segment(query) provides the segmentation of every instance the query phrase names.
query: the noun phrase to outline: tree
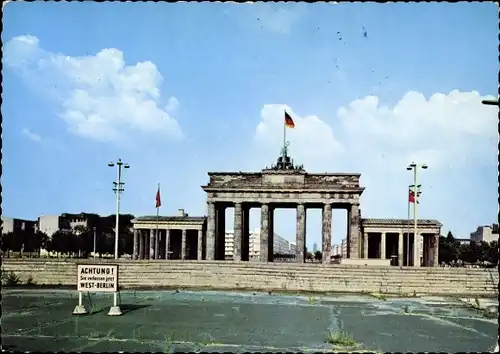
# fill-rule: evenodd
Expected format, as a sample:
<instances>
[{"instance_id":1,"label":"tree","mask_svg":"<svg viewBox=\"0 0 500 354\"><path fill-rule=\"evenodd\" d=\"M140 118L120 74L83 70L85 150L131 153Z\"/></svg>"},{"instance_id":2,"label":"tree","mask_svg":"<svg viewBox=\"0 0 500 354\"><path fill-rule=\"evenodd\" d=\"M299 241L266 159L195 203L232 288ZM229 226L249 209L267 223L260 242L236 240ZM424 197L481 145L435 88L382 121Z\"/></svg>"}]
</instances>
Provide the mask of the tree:
<instances>
[{"instance_id":1,"label":"tree","mask_svg":"<svg viewBox=\"0 0 500 354\"><path fill-rule=\"evenodd\" d=\"M101 241L97 243L100 244L99 253L109 253L114 254L114 244L115 232L116 214L111 214L111 215L100 218L98 237L101 236ZM131 220L135 218L135 216L131 214L120 214L119 223L119 254L132 253L133 245L133 233L131 232L132 224Z\"/></svg>"},{"instance_id":2,"label":"tree","mask_svg":"<svg viewBox=\"0 0 500 354\"><path fill-rule=\"evenodd\" d=\"M128 228L120 232L119 253L122 254L132 254L133 252L133 232Z\"/></svg>"},{"instance_id":3,"label":"tree","mask_svg":"<svg viewBox=\"0 0 500 354\"><path fill-rule=\"evenodd\" d=\"M52 235L51 244L52 251L56 252L59 258L59 253L66 253L71 251L71 242L74 241L74 235L71 231L63 230L58 230Z\"/></svg>"},{"instance_id":4,"label":"tree","mask_svg":"<svg viewBox=\"0 0 500 354\"><path fill-rule=\"evenodd\" d=\"M458 254L459 243L454 237L450 230L446 237L440 236L439 241L439 253L438 258L439 262L449 263L457 260Z\"/></svg>"},{"instance_id":5,"label":"tree","mask_svg":"<svg viewBox=\"0 0 500 354\"><path fill-rule=\"evenodd\" d=\"M486 242L481 242L479 246L478 255L478 259L480 262L484 262L488 261L488 259L490 252L491 247L490 243Z\"/></svg>"},{"instance_id":6,"label":"tree","mask_svg":"<svg viewBox=\"0 0 500 354\"><path fill-rule=\"evenodd\" d=\"M39 254L40 256L40 250L43 249L47 249L48 247L49 242L49 238L47 234L39 230L35 232L34 237L34 248Z\"/></svg>"},{"instance_id":7,"label":"tree","mask_svg":"<svg viewBox=\"0 0 500 354\"><path fill-rule=\"evenodd\" d=\"M322 252L318 250L318 252L317 250L314 254L314 258L318 261L322 260Z\"/></svg>"},{"instance_id":8,"label":"tree","mask_svg":"<svg viewBox=\"0 0 500 354\"><path fill-rule=\"evenodd\" d=\"M83 225L78 225L73 228L74 234L78 236L75 240L79 245L79 249L77 251L81 252L86 258L89 253L93 251L94 233L92 228L87 227Z\"/></svg>"},{"instance_id":9,"label":"tree","mask_svg":"<svg viewBox=\"0 0 500 354\"><path fill-rule=\"evenodd\" d=\"M487 261L495 265L498 264L498 252L499 248L498 241L493 241L490 243L490 247L488 251Z\"/></svg>"},{"instance_id":10,"label":"tree","mask_svg":"<svg viewBox=\"0 0 500 354\"><path fill-rule=\"evenodd\" d=\"M6 252L8 257L10 257L10 251L12 251L14 247L15 234L13 232L9 232L1 235L1 251Z\"/></svg>"}]
</instances>

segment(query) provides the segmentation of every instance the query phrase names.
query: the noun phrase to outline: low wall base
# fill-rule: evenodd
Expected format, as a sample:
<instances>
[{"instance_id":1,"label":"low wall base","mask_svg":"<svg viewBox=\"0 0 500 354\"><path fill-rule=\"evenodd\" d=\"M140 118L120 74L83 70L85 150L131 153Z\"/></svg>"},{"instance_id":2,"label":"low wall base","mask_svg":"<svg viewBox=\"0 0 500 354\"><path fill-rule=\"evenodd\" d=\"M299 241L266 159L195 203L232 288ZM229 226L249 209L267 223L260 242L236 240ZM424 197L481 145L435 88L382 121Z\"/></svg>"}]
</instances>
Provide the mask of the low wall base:
<instances>
[{"instance_id":1,"label":"low wall base","mask_svg":"<svg viewBox=\"0 0 500 354\"><path fill-rule=\"evenodd\" d=\"M4 259L2 265L2 273L12 272L18 276L23 283L27 283L29 279L37 285L76 286L77 278L77 264L119 264L119 289L149 289L158 288L241 290L328 293L378 293L404 296L427 295L440 295L490 297L498 294L498 273L496 268L486 269L454 268L423 268L358 265L335 265L280 263L192 261L159 260L155 261L111 260L86 259L82 260L52 260L30 259L15 260Z\"/></svg>"},{"instance_id":2,"label":"low wall base","mask_svg":"<svg viewBox=\"0 0 500 354\"><path fill-rule=\"evenodd\" d=\"M392 261L389 259L350 259L346 258L340 260L340 264L343 265L349 265L370 266L391 266L390 262Z\"/></svg>"}]
</instances>

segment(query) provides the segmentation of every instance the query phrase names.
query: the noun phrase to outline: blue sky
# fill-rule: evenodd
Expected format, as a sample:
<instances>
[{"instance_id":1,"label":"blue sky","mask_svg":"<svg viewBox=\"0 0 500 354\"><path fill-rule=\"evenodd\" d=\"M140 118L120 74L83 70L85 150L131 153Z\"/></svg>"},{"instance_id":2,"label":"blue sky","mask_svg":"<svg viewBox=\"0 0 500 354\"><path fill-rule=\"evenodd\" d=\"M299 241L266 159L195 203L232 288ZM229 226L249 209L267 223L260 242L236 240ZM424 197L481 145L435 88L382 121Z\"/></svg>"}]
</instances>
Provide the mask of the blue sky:
<instances>
[{"instance_id":1,"label":"blue sky","mask_svg":"<svg viewBox=\"0 0 500 354\"><path fill-rule=\"evenodd\" d=\"M164 216L183 208L192 215L206 214L206 197L200 186L207 183L209 171L258 171L276 160L282 139L283 107L287 107L296 121L296 129L288 131L291 155L310 172L359 172L365 191L361 199L362 217L407 218L407 187L413 179L404 167L413 161L430 165L420 176L423 190L419 216L441 220L444 233L451 230L460 237L467 237L478 225L497 222L497 108L480 105L483 98L497 95L498 51L497 7L494 3L346 4L322 4L118 3L10 3L5 7L2 40L4 44L3 99L3 215L35 219L38 215L77 212L114 213L115 201L111 188L116 171L107 167L107 163L120 157L132 166L124 172L125 190L121 211L138 215L155 214L154 201L157 184L161 182ZM279 210L276 215L276 232L291 240L295 239L295 211ZM308 246L320 241L320 210L308 211ZM345 211L333 212L333 243L339 243L346 233ZM259 212L253 209L251 216L252 229L259 226ZM229 210L227 228L232 228L232 214Z\"/></svg>"}]
</instances>

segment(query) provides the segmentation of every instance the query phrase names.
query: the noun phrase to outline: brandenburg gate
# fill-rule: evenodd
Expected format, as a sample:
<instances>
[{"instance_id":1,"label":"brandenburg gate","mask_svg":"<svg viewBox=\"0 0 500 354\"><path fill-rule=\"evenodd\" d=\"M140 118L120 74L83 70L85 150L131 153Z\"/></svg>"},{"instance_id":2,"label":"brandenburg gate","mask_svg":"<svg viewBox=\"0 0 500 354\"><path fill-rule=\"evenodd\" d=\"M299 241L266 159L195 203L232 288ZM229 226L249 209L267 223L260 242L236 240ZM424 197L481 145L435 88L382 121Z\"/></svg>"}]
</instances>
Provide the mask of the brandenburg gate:
<instances>
[{"instance_id":1,"label":"brandenburg gate","mask_svg":"<svg viewBox=\"0 0 500 354\"><path fill-rule=\"evenodd\" d=\"M234 207L233 261L250 261L249 212L251 208L260 208L261 214L259 252L261 262L273 262L274 210L280 208L296 208L296 262L304 263L306 254L306 209L322 209L322 263L327 264L331 262L332 209L347 209L347 226L346 253L340 262L347 264L410 266L438 266L439 238L442 224L436 220L418 220L418 234L415 238L408 219L361 219L360 198L364 190L360 185L360 173L307 173L302 166L294 165L285 148L283 154L274 165L259 172L210 172L208 184L201 187L207 194L208 216L191 217L180 208L178 216L141 216L132 220L134 227L134 242L133 259L226 260L225 253L226 247L225 212L227 208Z\"/></svg>"},{"instance_id":2,"label":"brandenburg gate","mask_svg":"<svg viewBox=\"0 0 500 354\"><path fill-rule=\"evenodd\" d=\"M208 212L206 238L206 260L225 260L225 209L234 206L234 261L249 260L249 209L254 208L261 208L260 243L260 260L264 262L273 260L274 210L278 208L296 208L296 261L302 264L305 260L306 230L306 210L314 208L322 210L322 256L325 263L330 262L332 209L347 209L348 222L347 242L348 246L347 257L353 259L360 258L361 220L359 202L364 188L359 185L360 174L342 173L332 173L310 174L305 171L302 166L296 166L286 152L279 158L276 164L257 173L229 172L225 173L217 172L209 173L209 183L201 188L207 193Z\"/></svg>"}]
</instances>

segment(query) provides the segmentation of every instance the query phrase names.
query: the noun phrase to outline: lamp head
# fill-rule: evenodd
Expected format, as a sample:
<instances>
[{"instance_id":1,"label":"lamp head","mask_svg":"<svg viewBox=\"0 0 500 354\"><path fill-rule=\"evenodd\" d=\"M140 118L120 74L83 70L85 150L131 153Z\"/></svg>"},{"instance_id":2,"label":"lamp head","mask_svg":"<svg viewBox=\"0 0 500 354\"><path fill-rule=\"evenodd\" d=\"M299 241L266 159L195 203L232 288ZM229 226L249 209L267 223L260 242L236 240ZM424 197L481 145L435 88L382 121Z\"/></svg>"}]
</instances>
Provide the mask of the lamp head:
<instances>
[{"instance_id":1,"label":"lamp head","mask_svg":"<svg viewBox=\"0 0 500 354\"><path fill-rule=\"evenodd\" d=\"M113 162L109 162L108 165L110 167L114 167L114 163Z\"/></svg>"},{"instance_id":2,"label":"lamp head","mask_svg":"<svg viewBox=\"0 0 500 354\"><path fill-rule=\"evenodd\" d=\"M412 171L412 167L408 166L406 169L410 171L411 169Z\"/></svg>"},{"instance_id":3,"label":"lamp head","mask_svg":"<svg viewBox=\"0 0 500 354\"><path fill-rule=\"evenodd\" d=\"M428 167L428 166L424 164L420 167L422 167L422 169L427 169Z\"/></svg>"},{"instance_id":4,"label":"lamp head","mask_svg":"<svg viewBox=\"0 0 500 354\"><path fill-rule=\"evenodd\" d=\"M129 164L124 164L124 168L130 168Z\"/></svg>"}]
</instances>

